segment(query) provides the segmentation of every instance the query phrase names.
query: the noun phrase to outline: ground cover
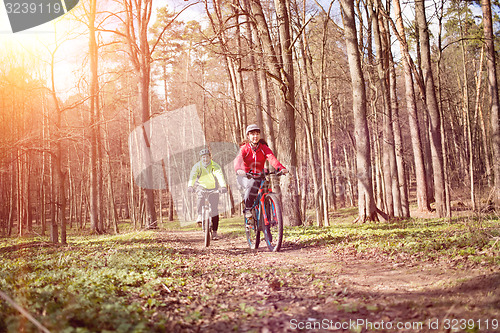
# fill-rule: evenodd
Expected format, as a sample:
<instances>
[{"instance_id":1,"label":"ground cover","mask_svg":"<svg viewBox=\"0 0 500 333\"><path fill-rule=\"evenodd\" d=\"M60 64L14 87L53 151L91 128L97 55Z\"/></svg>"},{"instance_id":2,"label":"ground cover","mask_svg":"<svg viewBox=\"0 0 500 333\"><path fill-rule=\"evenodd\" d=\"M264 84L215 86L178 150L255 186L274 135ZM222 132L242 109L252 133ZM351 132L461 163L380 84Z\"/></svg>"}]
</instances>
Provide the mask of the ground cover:
<instances>
[{"instance_id":1,"label":"ground cover","mask_svg":"<svg viewBox=\"0 0 500 333\"><path fill-rule=\"evenodd\" d=\"M462 217L451 220L419 219L387 223L351 224L351 210L339 212L332 227L325 228L309 227L287 228L282 253L271 253L263 248L256 251L248 250L239 218L222 220L220 231L222 239L213 243L209 249L203 248L202 233L193 225L183 228L177 223L165 223L159 231L133 231L122 234L101 236L71 235L67 246L53 245L38 237L0 239L0 290L51 332L214 332L237 331L269 332L326 331L376 332L424 331L491 332L500 330L500 230L498 216ZM2 299L0 303L0 332L38 332L37 328L8 302Z\"/></svg>"}]
</instances>

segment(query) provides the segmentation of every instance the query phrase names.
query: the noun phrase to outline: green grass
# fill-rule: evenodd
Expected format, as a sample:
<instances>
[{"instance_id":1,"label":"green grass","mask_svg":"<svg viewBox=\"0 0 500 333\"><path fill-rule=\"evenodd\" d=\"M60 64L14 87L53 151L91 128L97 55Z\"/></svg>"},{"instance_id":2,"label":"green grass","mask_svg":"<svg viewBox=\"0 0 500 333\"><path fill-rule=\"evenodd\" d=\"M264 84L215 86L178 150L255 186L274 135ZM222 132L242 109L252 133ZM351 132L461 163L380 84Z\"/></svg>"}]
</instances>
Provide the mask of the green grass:
<instances>
[{"instance_id":1,"label":"green grass","mask_svg":"<svg viewBox=\"0 0 500 333\"><path fill-rule=\"evenodd\" d=\"M187 269L186 258L181 258L170 248L164 247L154 241L154 232L142 231L122 235L94 237L71 237L69 246L49 246L42 244L2 253L2 268L0 272L0 290L9 295L15 295L14 300L39 318L43 318L42 322L49 330L60 331L61 327L69 327L63 332L94 332L108 330L119 332L137 332L148 331L151 326L148 319L152 315L154 308L162 304L157 295L163 286L175 290L182 287ZM34 331L33 326L19 317L17 311L4 302L0 300L0 331L15 332L25 330ZM81 326L79 330L69 328Z\"/></svg>"},{"instance_id":2,"label":"green grass","mask_svg":"<svg viewBox=\"0 0 500 333\"><path fill-rule=\"evenodd\" d=\"M466 259L472 262L500 265L500 225L498 217L480 218L463 217L450 220L444 219L433 219L427 220L415 219L386 223L375 223L353 224L352 222L338 221L332 226L319 228L314 226L293 228L287 229L285 236L287 241L299 246L330 246L338 248L350 248L362 252L377 250L379 254L394 255L403 253L423 259L434 259L438 258L453 259Z\"/></svg>"}]
</instances>

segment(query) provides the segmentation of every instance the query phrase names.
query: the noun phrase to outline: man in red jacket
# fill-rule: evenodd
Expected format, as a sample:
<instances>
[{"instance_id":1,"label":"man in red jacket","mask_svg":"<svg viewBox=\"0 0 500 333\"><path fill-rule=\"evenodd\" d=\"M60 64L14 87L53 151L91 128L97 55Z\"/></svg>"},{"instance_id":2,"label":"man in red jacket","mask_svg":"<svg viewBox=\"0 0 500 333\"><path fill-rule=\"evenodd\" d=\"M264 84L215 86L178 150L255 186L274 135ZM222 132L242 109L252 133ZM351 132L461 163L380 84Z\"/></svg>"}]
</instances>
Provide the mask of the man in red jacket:
<instances>
[{"instance_id":1,"label":"man in red jacket","mask_svg":"<svg viewBox=\"0 0 500 333\"><path fill-rule=\"evenodd\" d=\"M267 159L275 169L286 174L288 171L277 159L265 141L260 138L261 131L258 125L252 124L247 127L246 131L247 139L241 144L240 151L234 162L234 168L237 175L237 182L245 189L244 196L245 207L244 212L246 218L252 217L251 210L259 189L260 181L246 178L246 173L250 172L257 173L261 173L264 167L266 161Z\"/></svg>"}]
</instances>

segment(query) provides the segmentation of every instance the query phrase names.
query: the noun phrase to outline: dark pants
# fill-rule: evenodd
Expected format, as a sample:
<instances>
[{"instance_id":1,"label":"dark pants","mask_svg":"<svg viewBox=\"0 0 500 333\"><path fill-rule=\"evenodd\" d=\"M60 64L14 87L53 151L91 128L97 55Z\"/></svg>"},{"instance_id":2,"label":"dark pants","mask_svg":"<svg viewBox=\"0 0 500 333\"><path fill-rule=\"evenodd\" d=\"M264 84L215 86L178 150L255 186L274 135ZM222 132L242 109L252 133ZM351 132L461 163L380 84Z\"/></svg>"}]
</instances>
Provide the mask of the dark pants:
<instances>
[{"instance_id":1,"label":"dark pants","mask_svg":"<svg viewBox=\"0 0 500 333\"><path fill-rule=\"evenodd\" d=\"M261 180L251 179L249 179L244 176L238 176L237 178L238 184L242 187L243 191L243 197L245 205L245 210L247 210L251 209L258 194L259 189Z\"/></svg>"},{"instance_id":2,"label":"dark pants","mask_svg":"<svg viewBox=\"0 0 500 333\"><path fill-rule=\"evenodd\" d=\"M219 198L219 194L217 193L213 193L208 195L208 199L210 210L210 215L212 219L212 223L213 231L217 231L218 229L219 221L218 208ZM200 192L198 192L197 203L197 208L198 214L201 214L204 203L203 194Z\"/></svg>"}]
</instances>

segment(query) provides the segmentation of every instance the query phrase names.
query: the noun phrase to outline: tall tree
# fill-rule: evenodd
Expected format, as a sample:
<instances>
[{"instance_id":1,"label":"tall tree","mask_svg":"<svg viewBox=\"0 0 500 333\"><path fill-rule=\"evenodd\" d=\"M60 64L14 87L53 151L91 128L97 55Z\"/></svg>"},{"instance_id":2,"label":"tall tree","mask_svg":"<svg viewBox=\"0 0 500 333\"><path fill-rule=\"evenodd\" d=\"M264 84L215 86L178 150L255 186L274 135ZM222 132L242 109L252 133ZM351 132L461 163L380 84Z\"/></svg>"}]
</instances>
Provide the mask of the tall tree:
<instances>
[{"instance_id":1,"label":"tall tree","mask_svg":"<svg viewBox=\"0 0 500 333\"><path fill-rule=\"evenodd\" d=\"M441 117L435 90L434 77L432 70L430 42L429 39L429 29L426 18L425 7L424 0L415 0L415 16L418 24L419 42L421 50L421 64L423 80L425 87L425 101L429 117L429 125L432 161L436 213L440 217L444 217L446 213L445 186L443 163L443 152L441 134Z\"/></svg>"},{"instance_id":2,"label":"tall tree","mask_svg":"<svg viewBox=\"0 0 500 333\"><path fill-rule=\"evenodd\" d=\"M88 24L89 34L89 50L90 80L90 89L89 93L90 99L90 184L89 193L91 231L97 233L102 233L102 218L99 207L99 188L98 184L99 178L98 158L99 130L99 97L98 74L98 50L96 38L96 29L95 24L97 9L97 0L90 0L90 6L88 14L89 20Z\"/></svg>"},{"instance_id":3,"label":"tall tree","mask_svg":"<svg viewBox=\"0 0 500 333\"><path fill-rule=\"evenodd\" d=\"M385 28L380 10L381 5L379 0L374 0L373 4L369 4L370 14L372 21L373 36L375 42L377 57L378 82L383 104L382 112L383 124L383 143L382 147L383 153L383 174L386 212L390 216L400 216L402 211L400 196L394 141L394 136L392 114L392 109L389 85L389 63L390 55L388 33Z\"/></svg>"},{"instance_id":4,"label":"tall tree","mask_svg":"<svg viewBox=\"0 0 500 333\"><path fill-rule=\"evenodd\" d=\"M133 0L124 0L126 19L126 29L125 33L126 37L126 41L129 47L129 56L133 65L139 76L141 118L143 123L147 122L151 118L150 105L150 93L151 55L152 51L148 39L148 26L152 12L152 0L135 1ZM157 221L157 217L155 205L155 195L153 189L149 188L144 188L145 198L145 205L147 214L146 227L152 229L158 228ZM151 177L153 175L146 171L147 183L152 184ZM150 134L143 131L146 136ZM150 140L146 138L147 144Z\"/></svg>"},{"instance_id":5,"label":"tall tree","mask_svg":"<svg viewBox=\"0 0 500 333\"><path fill-rule=\"evenodd\" d=\"M483 15L484 35L486 47L487 63L489 89L491 101L491 130L492 144L493 160L500 161L500 125L499 110L500 104L498 94L498 86L496 68L496 62L495 55L493 29L491 8L491 4L490 0L481 0L481 4ZM494 183L494 199L497 206L500 206L500 163L493 163Z\"/></svg>"},{"instance_id":6,"label":"tall tree","mask_svg":"<svg viewBox=\"0 0 500 333\"><path fill-rule=\"evenodd\" d=\"M408 112L408 116L414 162L415 167L416 187L417 204L419 211L430 211L430 203L427 194L427 178L425 168L424 157L416 104L416 100L415 91L412 68L412 62L410 56L408 43L407 43L405 30L402 17L400 4L399 0L393 0L395 10L396 22L396 29L400 46L401 54L403 54L403 66L405 81L405 89L406 105Z\"/></svg>"},{"instance_id":7,"label":"tall tree","mask_svg":"<svg viewBox=\"0 0 500 333\"><path fill-rule=\"evenodd\" d=\"M257 29L269 73L274 79L279 88L279 92L275 102L276 109L282 111L278 113L279 127L277 141L278 152L281 160L290 170L289 176L284 177L283 184L284 191L283 192L284 206L289 208L284 210L284 220L287 225L298 225L301 223L300 218L300 208L298 195L297 174L297 160L295 144L296 133L295 132L295 90L294 83L292 53L292 43L290 29L290 21L289 12L285 0L276 0L275 3L279 34L279 42L280 58L274 47L268 25L261 5L260 0L250 0L250 5L252 12L252 16Z\"/></svg>"},{"instance_id":8,"label":"tall tree","mask_svg":"<svg viewBox=\"0 0 500 333\"><path fill-rule=\"evenodd\" d=\"M296 226L301 224L300 215L300 205L298 192L297 175L297 155L295 146L296 142L295 112L295 89L293 59L292 41L289 12L290 14L289 2L286 0L274 0L276 11L281 52L282 69L281 73L283 98L285 109L279 113L278 149L281 158L290 171L289 176L284 178L283 183L283 187L285 190L283 195L285 206L290 208L284 210L284 220L286 224Z\"/></svg>"},{"instance_id":9,"label":"tall tree","mask_svg":"<svg viewBox=\"0 0 500 333\"><path fill-rule=\"evenodd\" d=\"M371 152L367 118L366 93L365 83L361 66L361 58L358 43L354 10L354 4L353 0L341 0L340 2L342 9L342 18L344 27L346 47L352 84L353 104L355 140L356 140L356 150L358 197L358 217L357 221L364 222L368 220L377 220L377 211L373 194L372 174L371 163Z\"/></svg>"},{"instance_id":10,"label":"tall tree","mask_svg":"<svg viewBox=\"0 0 500 333\"><path fill-rule=\"evenodd\" d=\"M224 8L222 8L223 2L217 1L213 1L213 15L210 9L208 0L205 0L205 7L210 23L220 47L222 51L222 55L224 59L231 89L230 92L233 99L235 132L236 141L240 142L245 137L244 133L246 113L242 72L241 69L241 39L239 35L238 8L236 5L231 5L232 18L238 22L231 24L231 20L224 16ZM229 25L233 27L237 27L236 35L236 45L233 44L229 35Z\"/></svg>"}]
</instances>

